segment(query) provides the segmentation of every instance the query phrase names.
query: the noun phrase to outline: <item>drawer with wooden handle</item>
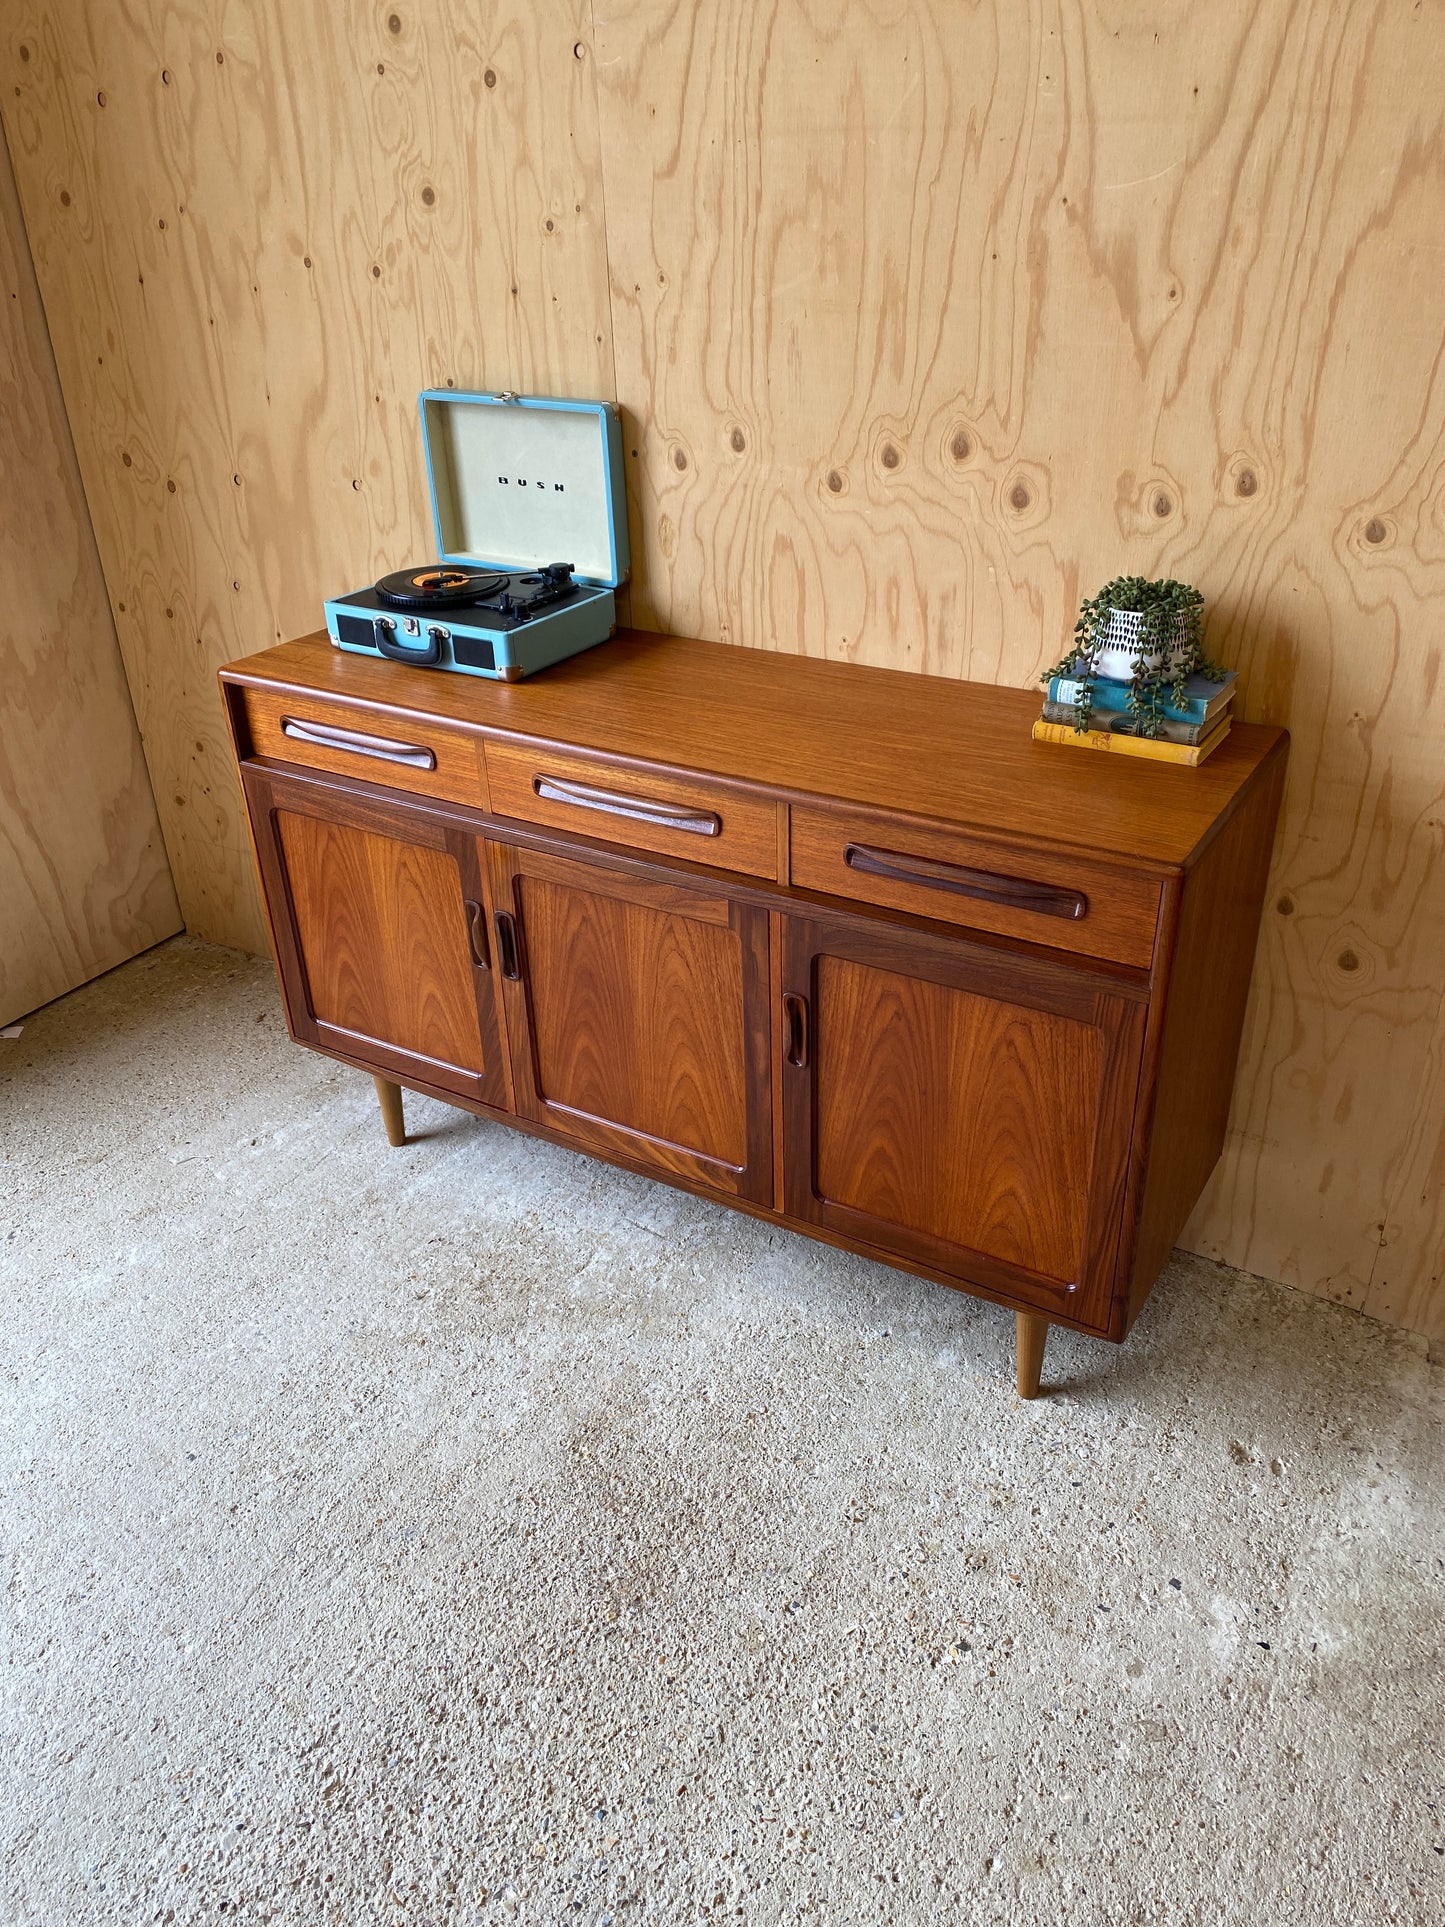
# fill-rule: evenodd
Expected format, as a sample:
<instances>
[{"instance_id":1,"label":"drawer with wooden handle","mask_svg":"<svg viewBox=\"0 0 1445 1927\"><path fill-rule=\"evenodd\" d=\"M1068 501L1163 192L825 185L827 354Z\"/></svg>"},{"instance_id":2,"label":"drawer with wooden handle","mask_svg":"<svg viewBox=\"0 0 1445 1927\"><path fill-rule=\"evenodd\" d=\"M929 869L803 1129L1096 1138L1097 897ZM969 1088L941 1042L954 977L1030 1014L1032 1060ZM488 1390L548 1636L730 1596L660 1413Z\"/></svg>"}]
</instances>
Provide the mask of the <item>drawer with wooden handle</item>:
<instances>
[{"instance_id":1,"label":"drawer with wooden handle","mask_svg":"<svg viewBox=\"0 0 1445 1927\"><path fill-rule=\"evenodd\" d=\"M375 711L307 694L248 688L244 694L246 720L254 754L352 776L386 786L479 808L486 803L479 764L480 744L476 737L431 720Z\"/></svg>"},{"instance_id":2,"label":"drawer with wooden handle","mask_svg":"<svg viewBox=\"0 0 1445 1927\"><path fill-rule=\"evenodd\" d=\"M791 879L799 887L878 904L930 918L1140 967L1151 964L1160 899L1160 882L1144 873L1114 869L1060 852L1035 852L879 813L796 805L791 811Z\"/></svg>"},{"instance_id":3,"label":"drawer with wooden handle","mask_svg":"<svg viewBox=\"0 0 1445 1927\"><path fill-rule=\"evenodd\" d=\"M489 741L485 751L492 812L647 851L666 854L748 875L771 878L777 875L777 805L738 786L698 776L639 770L575 752Z\"/></svg>"}]
</instances>

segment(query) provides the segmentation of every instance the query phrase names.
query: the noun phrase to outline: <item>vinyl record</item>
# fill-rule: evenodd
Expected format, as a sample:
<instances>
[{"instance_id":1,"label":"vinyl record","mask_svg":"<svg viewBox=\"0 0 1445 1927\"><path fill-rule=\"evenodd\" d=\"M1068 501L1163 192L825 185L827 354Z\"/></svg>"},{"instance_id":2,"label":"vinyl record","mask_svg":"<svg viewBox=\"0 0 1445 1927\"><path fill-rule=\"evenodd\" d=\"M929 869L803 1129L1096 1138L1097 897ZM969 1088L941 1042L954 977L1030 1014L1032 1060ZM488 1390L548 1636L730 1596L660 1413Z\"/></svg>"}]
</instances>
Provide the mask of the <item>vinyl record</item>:
<instances>
[{"instance_id":1,"label":"vinyl record","mask_svg":"<svg viewBox=\"0 0 1445 1927\"><path fill-rule=\"evenodd\" d=\"M395 607L424 610L444 608L473 602L482 597L496 594L507 586L508 576L492 571L478 571L450 564L434 564L423 568L406 570L388 575L376 583L375 592L381 600Z\"/></svg>"}]
</instances>

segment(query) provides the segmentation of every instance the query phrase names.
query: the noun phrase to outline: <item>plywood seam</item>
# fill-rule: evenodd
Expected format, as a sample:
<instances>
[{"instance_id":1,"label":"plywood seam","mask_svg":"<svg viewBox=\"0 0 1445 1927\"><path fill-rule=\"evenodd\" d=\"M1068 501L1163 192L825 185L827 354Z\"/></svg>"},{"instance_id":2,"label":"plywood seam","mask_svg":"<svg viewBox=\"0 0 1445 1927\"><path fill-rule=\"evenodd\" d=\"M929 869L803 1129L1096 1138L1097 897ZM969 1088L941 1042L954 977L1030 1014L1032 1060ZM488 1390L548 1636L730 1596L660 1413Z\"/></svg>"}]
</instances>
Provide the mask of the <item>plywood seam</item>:
<instances>
[{"instance_id":1,"label":"plywood seam","mask_svg":"<svg viewBox=\"0 0 1445 1927\"><path fill-rule=\"evenodd\" d=\"M608 219L605 152L601 129L601 92L597 82L597 39L595 15L595 0L588 0L589 48L589 67L598 131L598 169L605 276L607 295L608 359L610 375L609 396L618 404L614 297ZM623 473L625 478L628 458L624 425ZM615 506L626 516L626 491L624 486L623 502ZM630 617L630 597L627 611Z\"/></svg>"}]
</instances>

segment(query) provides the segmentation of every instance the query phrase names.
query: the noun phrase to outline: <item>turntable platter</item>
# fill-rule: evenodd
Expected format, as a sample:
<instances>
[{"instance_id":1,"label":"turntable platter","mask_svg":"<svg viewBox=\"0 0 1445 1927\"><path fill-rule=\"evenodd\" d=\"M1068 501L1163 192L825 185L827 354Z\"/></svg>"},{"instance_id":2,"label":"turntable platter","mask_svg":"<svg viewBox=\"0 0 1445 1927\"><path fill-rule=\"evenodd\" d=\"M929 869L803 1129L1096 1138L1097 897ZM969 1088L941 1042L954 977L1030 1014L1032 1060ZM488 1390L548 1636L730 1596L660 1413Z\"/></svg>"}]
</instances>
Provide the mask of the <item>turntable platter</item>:
<instances>
[{"instance_id":1,"label":"turntable platter","mask_svg":"<svg viewBox=\"0 0 1445 1927\"><path fill-rule=\"evenodd\" d=\"M472 603L485 596L495 595L506 588L509 578L500 572L471 570L451 564L435 564L422 568L405 570L385 576L375 584L375 592L383 602L402 609L434 610Z\"/></svg>"}]
</instances>

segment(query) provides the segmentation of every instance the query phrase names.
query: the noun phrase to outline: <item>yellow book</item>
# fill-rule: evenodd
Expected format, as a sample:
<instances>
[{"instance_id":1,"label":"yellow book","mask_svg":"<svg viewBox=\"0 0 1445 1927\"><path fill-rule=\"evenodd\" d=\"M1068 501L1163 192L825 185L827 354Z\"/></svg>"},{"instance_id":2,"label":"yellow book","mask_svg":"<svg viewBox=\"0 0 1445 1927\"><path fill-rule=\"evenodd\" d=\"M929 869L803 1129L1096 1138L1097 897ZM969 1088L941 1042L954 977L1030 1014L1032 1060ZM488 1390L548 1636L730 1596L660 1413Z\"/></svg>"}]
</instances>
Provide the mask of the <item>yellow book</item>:
<instances>
[{"instance_id":1,"label":"yellow book","mask_svg":"<svg viewBox=\"0 0 1445 1927\"><path fill-rule=\"evenodd\" d=\"M1227 717L1208 735L1195 746L1092 729L1082 735L1069 725L1046 722L1041 718L1033 723L1032 734L1034 741L1056 743L1192 767L1203 761L1228 735L1231 725Z\"/></svg>"}]
</instances>

